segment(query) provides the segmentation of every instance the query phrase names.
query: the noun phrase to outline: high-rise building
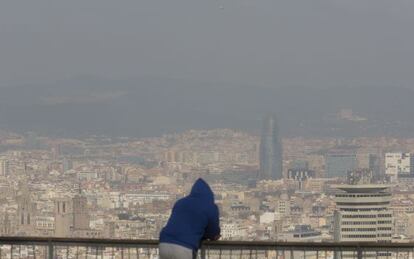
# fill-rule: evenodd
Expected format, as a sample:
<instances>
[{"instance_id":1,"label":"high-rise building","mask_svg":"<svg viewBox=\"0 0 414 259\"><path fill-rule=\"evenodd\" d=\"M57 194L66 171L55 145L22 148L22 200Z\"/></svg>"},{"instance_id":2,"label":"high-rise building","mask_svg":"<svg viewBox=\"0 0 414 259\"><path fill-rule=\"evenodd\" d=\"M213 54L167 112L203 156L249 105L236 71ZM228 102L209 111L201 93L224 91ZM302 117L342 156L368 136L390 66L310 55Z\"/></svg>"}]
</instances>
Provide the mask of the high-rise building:
<instances>
[{"instance_id":1,"label":"high-rise building","mask_svg":"<svg viewBox=\"0 0 414 259\"><path fill-rule=\"evenodd\" d=\"M381 180L383 179L383 175L380 164L381 164L380 160L381 161L379 156L375 154L369 154L368 163L369 169L372 171L373 175L373 179L377 180Z\"/></svg>"},{"instance_id":2,"label":"high-rise building","mask_svg":"<svg viewBox=\"0 0 414 259\"><path fill-rule=\"evenodd\" d=\"M406 177L411 175L413 170L412 169L412 168L414 164L414 156L413 156L409 153L397 152L393 152L395 153L386 153L385 156L385 172L390 181L393 182L397 181L399 177Z\"/></svg>"},{"instance_id":3,"label":"high-rise building","mask_svg":"<svg viewBox=\"0 0 414 259\"><path fill-rule=\"evenodd\" d=\"M336 242L391 242L393 230L393 214L390 208L390 204L392 196L387 190L388 186L372 184L363 184L359 185L339 185L335 187L341 191L335 195L336 209L334 215L334 238Z\"/></svg>"},{"instance_id":4,"label":"high-rise building","mask_svg":"<svg viewBox=\"0 0 414 259\"><path fill-rule=\"evenodd\" d=\"M5 176L9 175L9 161L5 159L1 159L3 160L0 160L0 174L1 176Z\"/></svg>"},{"instance_id":5,"label":"high-rise building","mask_svg":"<svg viewBox=\"0 0 414 259\"><path fill-rule=\"evenodd\" d=\"M309 162L304 160L295 160L290 163L290 169L308 169L309 167Z\"/></svg>"},{"instance_id":6,"label":"high-rise building","mask_svg":"<svg viewBox=\"0 0 414 259\"><path fill-rule=\"evenodd\" d=\"M355 152L351 150L343 149L337 149L331 151L326 154L325 159L326 167L325 165L326 171L326 177L330 178L331 177L346 177L348 172L353 170L357 168L357 160Z\"/></svg>"},{"instance_id":7,"label":"high-rise building","mask_svg":"<svg viewBox=\"0 0 414 259\"><path fill-rule=\"evenodd\" d=\"M64 158L62 163L63 171L64 172L66 172L72 169L73 168L73 164L72 160L65 158Z\"/></svg>"},{"instance_id":8,"label":"high-rise building","mask_svg":"<svg viewBox=\"0 0 414 259\"><path fill-rule=\"evenodd\" d=\"M262 134L261 136L260 149L260 164L259 179L268 179L275 180L283 178L282 165L282 146L278 134L278 128L276 122L276 118L274 115L270 115L265 118Z\"/></svg>"}]
</instances>

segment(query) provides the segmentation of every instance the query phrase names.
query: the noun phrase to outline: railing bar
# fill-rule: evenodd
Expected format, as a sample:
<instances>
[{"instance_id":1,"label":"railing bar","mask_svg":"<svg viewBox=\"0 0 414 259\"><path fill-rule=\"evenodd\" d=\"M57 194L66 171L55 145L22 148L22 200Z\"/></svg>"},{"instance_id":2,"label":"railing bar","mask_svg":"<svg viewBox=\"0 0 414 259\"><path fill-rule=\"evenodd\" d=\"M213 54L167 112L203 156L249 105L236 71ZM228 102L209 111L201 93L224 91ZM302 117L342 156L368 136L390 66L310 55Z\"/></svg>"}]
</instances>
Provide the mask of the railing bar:
<instances>
[{"instance_id":1,"label":"railing bar","mask_svg":"<svg viewBox=\"0 0 414 259\"><path fill-rule=\"evenodd\" d=\"M54 258L54 248L52 243L49 243L47 249L48 247L47 252L47 258L52 259Z\"/></svg>"},{"instance_id":2,"label":"railing bar","mask_svg":"<svg viewBox=\"0 0 414 259\"><path fill-rule=\"evenodd\" d=\"M284 258L289 259L289 251L292 259L302 252L303 258L313 258L320 259L332 257L332 253L336 253L338 257L343 257L354 256L354 258L362 258L366 257L375 258L414 258L414 243L404 244L388 244L352 243L344 244L332 243L312 244L314 247L300 243L296 244L290 243L276 243L272 246L266 243L262 243L258 245L246 243L234 243L225 242L206 242L201 249L206 256L216 258L262 258L267 256L280 259ZM120 244L116 242L110 248L108 239L102 244L80 240L75 246L74 239L70 239L70 243L66 243L62 240L54 238L50 238L48 242L43 242L47 239L20 239L18 236L15 243L7 237L0 237L0 259L5 258L16 258L21 257L39 259L56 257L63 258L111 258L109 255L112 249L112 258L121 259L141 258L156 258L159 254L155 243L149 242L140 243L138 240L134 247L132 241L125 244ZM49 248L54 252L49 254ZM133 255L135 250L137 256Z\"/></svg>"},{"instance_id":3,"label":"railing bar","mask_svg":"<svg viewBox=\"0 0 414 259\"><path fill-rule=\"evenodd\" d=\"M81 247L86 246L93 246L97 245L102 246L131 246L144 245L156 247L158 240L144 240L118 239L120 240L112 239L86 239L64 238L51 238L29 237L4 237L0 237L0 242L4 245L28 245L37 244L41 246L46 246L46 244L50 242L56 245L60 244L64 246L69 244L73 244L73 246L80 245ZM307 251L319 249L321 251L324 249L334 249L335 247L342 246L346 250L351 250L360 244L358 243L339 244L333 243L313 243L311 244L303 242L294 243L286 242L270 242L262 241L258 242L238 241L224 241L219 242L206 242L211 243L216 247L219 246L227 247L231 246L237 248L242 246L245 247L259 247L260 249L274 247L276 245L283 248L297 247L305 248ZM412 249L414 243L387 243L381 244L381 248L395 251L398 249L406 251ZM361 249L375 249L375 244L361 244Z\"/></svg>"}]
</instances>

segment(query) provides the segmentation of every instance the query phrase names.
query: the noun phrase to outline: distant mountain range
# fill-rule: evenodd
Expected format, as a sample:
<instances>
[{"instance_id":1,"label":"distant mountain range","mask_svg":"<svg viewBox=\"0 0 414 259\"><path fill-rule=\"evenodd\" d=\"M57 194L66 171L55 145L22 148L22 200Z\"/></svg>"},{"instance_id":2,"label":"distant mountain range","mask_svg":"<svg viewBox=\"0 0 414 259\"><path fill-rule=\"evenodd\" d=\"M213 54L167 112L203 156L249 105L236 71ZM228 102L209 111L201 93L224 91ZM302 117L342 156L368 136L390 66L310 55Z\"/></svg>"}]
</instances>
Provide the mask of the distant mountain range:
<instances>
[{"instance_id":1,"label":"distant mountain range","mask_svg":"<svg viewBox=\"0 0 414 259\"><path fill-rule=\"evenodd\" d=\"M143 78L127 80L106 80L97 78L83 77L47 84L25 85L0 88L0 129L8 129L19 132L35 131L41 134L49 134L57 136L82 136L92 134L101 134L113 136L132 136L137 137L158 136L164 133L178 132L188 129L233 128L251 131L259 133L264 115L268 113L277 113L278 121L283 136L372 136L386 135L414 137L414 90L405 88L391 87L366 87L344 88L334 87L327 89L308 87L256 87L173 79ZM357 115L367 119L362 121L345 120L338 118L337 114L342 109L351 109Z\"/></svg>"}]
</instances>

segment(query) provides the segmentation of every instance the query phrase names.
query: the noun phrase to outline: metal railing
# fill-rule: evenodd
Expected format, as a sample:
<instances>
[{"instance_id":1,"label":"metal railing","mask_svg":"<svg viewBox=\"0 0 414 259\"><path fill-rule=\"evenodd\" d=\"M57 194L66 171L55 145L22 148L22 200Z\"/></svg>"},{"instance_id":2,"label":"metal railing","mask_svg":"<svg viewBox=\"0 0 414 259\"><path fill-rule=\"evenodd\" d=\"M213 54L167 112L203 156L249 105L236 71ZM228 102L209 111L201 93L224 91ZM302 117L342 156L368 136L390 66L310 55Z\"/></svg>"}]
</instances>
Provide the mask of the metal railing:
<instances>
[{"instance_id":1,"label":"metal railing","mask_svg":"<svg viewBox=\"0 0 414 259\"><path fill-rule=\"evenodd\" d=\"M341 258L386 258L407 259L414 258L414 243L315 243L252 241L217 241L215 242L204 242L198 254L198 258L205 259L219 259L231 258L250 259L255 258L259 259L264 258L291 259L302 258L316 259ZM0 259L5 258L39 258L43 259L62 258L83 258L128 259L137 258L154 259L159 257L158 252L158 240L131 240L97 239L51 238L19 237L0 237Z\"/></svg>"}]
</instances>

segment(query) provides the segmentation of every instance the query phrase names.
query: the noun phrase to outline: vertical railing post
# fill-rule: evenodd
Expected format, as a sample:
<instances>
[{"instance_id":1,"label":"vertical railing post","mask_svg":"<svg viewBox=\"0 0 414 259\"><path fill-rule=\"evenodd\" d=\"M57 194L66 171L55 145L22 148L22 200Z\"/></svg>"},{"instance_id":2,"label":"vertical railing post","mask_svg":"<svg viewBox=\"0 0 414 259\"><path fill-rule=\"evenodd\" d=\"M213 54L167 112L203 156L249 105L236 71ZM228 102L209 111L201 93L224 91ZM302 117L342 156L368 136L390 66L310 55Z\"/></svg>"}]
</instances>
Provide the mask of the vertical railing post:
<instances>
[{"instance_id":1,"label":"vertical railing post","mask_svg":"<svg viewBox=\"0 0 414 259\"><path fill-rule=\"evenodd\" d=\"M201 259L206 259L206 249L204 245L202 247L201 245L200 254Z\"/></svg>"},{"instance_id":2,"label":"vertical railing post","mask_svg":"<svg viewBox=\"0 0 414 259\"><path fill-rule=\"evenodd\" d=\"M53 243L49 241L48 244L48 253L47 258L49 259L53 259L54 257L54 248Z\"/></svg>"},{"instance_id":3,"label":"vertical railing post","mask_svg":"<svg viewBox=\"0 0 414 259\"><path fill-rule=\"evenodd\" d=\"M361 247L359 245L357 248L357 259L362 259L363 257L363 251Z\"/></svg>"}]
</instances>

